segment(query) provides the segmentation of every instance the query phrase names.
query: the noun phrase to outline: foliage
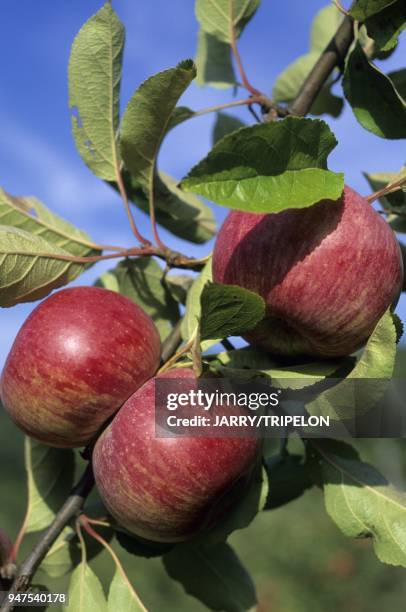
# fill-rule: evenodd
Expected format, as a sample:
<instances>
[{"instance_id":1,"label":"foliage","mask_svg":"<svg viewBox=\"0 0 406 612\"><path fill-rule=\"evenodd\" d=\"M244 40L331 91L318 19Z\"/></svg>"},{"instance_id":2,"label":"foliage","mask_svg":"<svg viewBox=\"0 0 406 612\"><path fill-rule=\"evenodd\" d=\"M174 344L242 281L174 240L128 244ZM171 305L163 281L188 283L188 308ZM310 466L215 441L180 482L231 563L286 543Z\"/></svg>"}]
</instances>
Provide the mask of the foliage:
<instances>
[{"instance_id":1,"label":"foliage","mask_svg":"<svg viewBox=\"0 0 406 612\"><path fill-rule=\"evenodd\" d=\"M0 307L41 299L80 276L91 265L106 258L121 260L96 280L96 285L120 293L139 305L154 320L163 341L181 335L182 348L172 359L178 365L200 365L209 376L267 383L287 394L290 405L310 415L328 416L339 421L363 417L383 396L395 374L397 345L404 327L390 308L380 319L362 351L338 359L280 358L253 347L234 347L228 339L251 332L267 315L265 300L248 289L213 282L211 255L197 260L162 243L156 223L175 236L196 244L209 242L217 233L212 204L249 213L274 214L293 209L306 209L323 200L338 201L344 189L344 173L329 170L328 157L339 144L327 122L293 115L290 106L311 84L313 69L320 64L344 18L336 6L328 5L313 18L309 50L287 66L274 83L272 101L248 82L237 47L240 37L260 7L260 0L195 0L195 13L199 26L196 62L187 59L144 80L124 106L120 93L126 29L109 1L84 24L73 42L69 63L69 105L72 117L72 132L78 153L94 175L111 186L121 196L139 243L131 249L96 244L88 235L32 197L16 197L0 189ZM96 498L85 500L81 519L70 515L39 561L45 580L69 580L69 601L64 610L146 611L130 569L142 563L162 563L160 577L188 602L211 609L237 612L252 609L259 602L255 584L234 548L249 526L261 541L265 525L281 512L290 512L290 501L314 498L319 487L329 516L347 538L370 538L379 561L406 568L406 496L360 456L355 447L341 441L312 438L306 429L299 433L288 430L278 453L272 440L265 440L247 486L236 486L234 503L216 524L183 542L163 544L139 539L115 522ZM396 140L406 137L405 69L386 74L373 61L386 59L396 48L406 20L401 0L354 0L348 14L358 22L355 39L345 55L318 84L306 111L312 115L329 115L337 119L348 102L361 128L381 138ZM44 446L26 438L27 509L19 537L43 536L71 492L75 476L84 463L74 451ZM179 181L158 168L159 153L167 135L185 121L191 139L196 116L216 110L211 151ZM262 119L253 125L223 111L241 103L236 101L198 112L180 104L182 96L193 83L221 88L245 86L249 96L240 105L257 105ZM404 168L399 172L363 172L379 199L384 217L395 231L406 232ZM154 244L137 233L129 202L150 216ZM105 547L114 565L103 584L97 569L99 554ZM99 510L96 520L88 519L93 502ZM186 268L186 273L171 273L175 268ZM122 566L119 557L124 556L129 568ZM221 341L225 350L215 349ZM390 182L396 189L384 189Z\"/></svg>"}]
</instances>

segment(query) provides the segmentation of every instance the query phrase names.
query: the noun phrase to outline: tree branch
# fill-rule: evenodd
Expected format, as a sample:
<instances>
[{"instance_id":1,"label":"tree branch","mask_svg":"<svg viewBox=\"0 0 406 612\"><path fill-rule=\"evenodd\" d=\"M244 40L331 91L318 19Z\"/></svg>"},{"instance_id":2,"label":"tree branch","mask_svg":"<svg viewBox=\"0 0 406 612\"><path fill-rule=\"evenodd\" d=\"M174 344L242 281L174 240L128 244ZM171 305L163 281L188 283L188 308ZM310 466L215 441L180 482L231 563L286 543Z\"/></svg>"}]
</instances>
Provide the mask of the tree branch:
<instances>
[{"instance_id":1,"label":"tree branch","mask_svg":"<svg viewBox=\"0 0 406 612\"><path fill-rule=\"evenodd\" d=\"M303 116L309 112L317 96L328 78L335 67L342 68L348 51L354 37L352 18L346 16L332 39L323 52L303 84L297 96L288 109L290 114L294 115Z\"/></svg>"},{"instance_id":2,"label":"tree branch","mask_svg":"<svg viewBox=\"0 0 406 612\"><path fill-rule=\"evenodd\" d=\"M114 253L95 256L77 256L68 254L64 254L41 252L24 252L25 255L53 259L75 263L96 263L101 261L120 258L137 257L149 257L154 256L166 262L167 266L171 268L189 269L198 271L202 269L207 261L207 257L199 259L190 258L183 254L168 248L162 249L151 246L139 247L121 250L117 247Z\"/></svg>"},{"instance_id":3,"label":"tree branch","mask_svg":"<svg viewBox=\"0 0 406 612\"><path fill-rule=\"evenodd\" d=\"M10 589L9 594L15 594L21 591L27 590L35 573L51 547L69 521L77 515L94 485L94 478L90 462L77 485L72 489L71 493L51 524L42 536L34 548L20 566L17 571L17 574ZM0 612L10 612L14 607L15 603L6 599L0 609Z\"/></svg>"},{"instance_id":4,"label":"tree branch","mask_svg":"<svg viewBox=\"0 0 406 612\"><path fill-rule=\"evenodd\" d=\"M176 324L168 336L162 344L161 361L162 365L170 359L175 353L181 343L182 339L181 334L181 330L182 318Z\"/></svg>"}]
</instances>

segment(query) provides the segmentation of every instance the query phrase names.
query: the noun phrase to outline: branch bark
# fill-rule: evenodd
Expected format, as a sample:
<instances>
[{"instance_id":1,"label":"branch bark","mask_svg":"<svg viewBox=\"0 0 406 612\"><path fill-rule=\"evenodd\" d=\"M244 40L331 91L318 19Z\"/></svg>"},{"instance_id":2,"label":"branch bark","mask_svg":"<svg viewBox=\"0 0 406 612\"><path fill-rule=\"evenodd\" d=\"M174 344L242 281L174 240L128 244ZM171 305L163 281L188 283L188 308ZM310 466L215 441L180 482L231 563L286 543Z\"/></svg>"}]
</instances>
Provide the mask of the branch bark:
<instances>
[{"instance_id":1,"label":"branch bark","mask_svg":"<svg viewBox=\"0 0 406 612\"><path fill-rule=\"evenodd\" d=\"M345 58L354 37L353 24L353 19L346 15L336 33L323 52L308 76L305 81L297 96L288 109L290 114L300 116L306 115L310 110L316 98L329 76L336 67L343 68Z\"/></svg>"},{"instance_id":2,"label":"branch bark","mask_svg":"<svg viewBox=\"0 0 406 612\"><path fill-rule=\"evenodd\" d=\"M82 507L84 502L92 489L94 484L94 478L90 462L77 485L72 489L71 493L51 524L42 536L36 545L18 569L17 574L9 591L9 595L14 595L20 591L24 591L28 588L35 573L39 566L51 547L66 525L78 514ZM14 609L15 604L6 598L1 607L0 612L9 612Z\"/></svg>"},{"instance_id":3,"label":"branch bark","mask_svg":"<svg viewBox=\"0 0 406 612\"><path fill-rule=\"evenodd\" d=\"M168 336L162 344L161 361L162 365L170 359L175 353L181 343L182 339L181 334L181 330L182 318L176 324Z\"/></svg>"}]
</instances>

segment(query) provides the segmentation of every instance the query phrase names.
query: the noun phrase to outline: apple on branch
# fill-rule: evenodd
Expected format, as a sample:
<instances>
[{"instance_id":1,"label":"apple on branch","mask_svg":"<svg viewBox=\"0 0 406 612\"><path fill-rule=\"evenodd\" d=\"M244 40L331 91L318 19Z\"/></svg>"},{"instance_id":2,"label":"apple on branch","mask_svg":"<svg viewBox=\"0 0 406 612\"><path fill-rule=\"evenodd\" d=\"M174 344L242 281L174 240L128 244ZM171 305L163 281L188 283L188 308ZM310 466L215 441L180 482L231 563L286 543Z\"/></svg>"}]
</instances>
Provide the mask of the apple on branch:
<instances>
[{"instance_id":1,"label":"apple on branch","mask_svg":"<svg viewBox=\"0 0 406 612\"><path fill-rule=\"evenodd\" d=\"M257 214L233 211L227 217L217 237L213 258L213 277L216 282L241 286L262 296L266 303L266 317L253 331L245 334L246 340L272 353L287 356L307 355L324 358L334 358L352 353L363 345L386 310L397 302L402 287L403 267L399 245L391 228L366 200L349 187L345 187L342 197L336 201L322 201L307 209L285 211L275 214Z\"/></svg>"},{"instance_id":2,"label":"apple on branch","mask_svg":"<svg viewBox=\"0 0 406 612\"><path fill-rule=\"evenodd\" d=\"M236 501L236 492L241 495L249 485L257 463L260 441L254 437L219 438L192 436L155 437L155 384L152 378L132 395L97 441L93 455L93 465L96 483L103 502L116 520L131 532L144 539L163 542L177 542L189 539L203 530L216 524ZM192 370L188 368L178 368L162 374L163 379L190 379L190 388L196 388L196 379ZM185 406L184 411L190 409L194 415L196 408Z\"/></svg>"},{"instance_id":3,"label":"apple on branch","mask_svg":"<svg viewBox=\"0 0 406 612\"><path fill-rule=\"evenodd\" d=\"M160 360L160 340L158 332L151 318L131 300L115 292L95 287L75 287L56 292L38 305L30 315L17 335L3 370L1 381L1 398L5 408L13 420L25 433L49 445L63 447L79 447L89 443L106 420L157 370Z\"/></svg>"}]
</instances>

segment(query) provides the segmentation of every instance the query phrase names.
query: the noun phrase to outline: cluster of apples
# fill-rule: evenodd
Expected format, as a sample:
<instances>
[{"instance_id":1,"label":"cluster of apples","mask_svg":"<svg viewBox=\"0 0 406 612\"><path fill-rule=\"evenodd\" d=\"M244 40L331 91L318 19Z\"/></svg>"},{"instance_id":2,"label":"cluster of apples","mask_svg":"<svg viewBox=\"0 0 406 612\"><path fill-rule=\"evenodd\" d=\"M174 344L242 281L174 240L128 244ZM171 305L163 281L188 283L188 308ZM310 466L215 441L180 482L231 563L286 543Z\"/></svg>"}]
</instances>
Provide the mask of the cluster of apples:
<instances>
[{"instance_id":1,"label":"cluster of apples","mask_svg":"<svg viewBox=\"0 0 406 612\"><path fill-rule=\"evenodd\" d=\"M118 522L138 536L155 541L172 542L185 540L202 530L220 502L224 512L224 499L237 484L248 483L258 457L259 442L252 438L155 438L154 378L160 363L160 338L151 318L125 296L97 287L77 287L60 291L43 301L30 315L17 336L7 360L1 377L1 399L12 419L26 434L49 445L71 448L87 445L99 434L92 457L96 483L105 505ZM357 193L346 187L341 199L335 202L323 201L308 209L263 215L232 211L218 234L213 260L213 277L218 282L238 285L260 294L266 302L268 316L246 337L249 342L275 354L290 356L306 355L321 358L330 358L352 353L364 343L387 308L397 300L401 289L403 272L401 253L395 236L383 218ZM164 377L195 379L190 369L173 369Z\"/></svg>"}]
</instances>

